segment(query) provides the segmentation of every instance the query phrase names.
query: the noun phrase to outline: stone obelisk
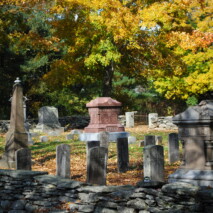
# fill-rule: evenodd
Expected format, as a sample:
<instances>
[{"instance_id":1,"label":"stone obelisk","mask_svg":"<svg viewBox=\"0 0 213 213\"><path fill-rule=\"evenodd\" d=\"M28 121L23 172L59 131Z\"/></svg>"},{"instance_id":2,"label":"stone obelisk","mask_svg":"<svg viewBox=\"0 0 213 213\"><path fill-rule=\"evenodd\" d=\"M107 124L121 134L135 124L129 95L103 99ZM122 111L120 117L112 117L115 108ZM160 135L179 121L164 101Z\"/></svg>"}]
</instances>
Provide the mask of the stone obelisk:
<instances>
[{"instance_id":1,"label":"stone obelisk","mask_svg":"<svg viewBox=\"0 0 213 213\"><path fill-rule=\"evenodd\" d=\"M5 151L0 161L0 165L1 167L10 168L15 168L15 152L19 149L28 147L28 136L25 129L24 124L23 100L23 90L21 85L21 81L17 78L13 87L13 94L11 104L11 105L10 127L6 135L6 140Z\"/></svg>"}]
</instances>

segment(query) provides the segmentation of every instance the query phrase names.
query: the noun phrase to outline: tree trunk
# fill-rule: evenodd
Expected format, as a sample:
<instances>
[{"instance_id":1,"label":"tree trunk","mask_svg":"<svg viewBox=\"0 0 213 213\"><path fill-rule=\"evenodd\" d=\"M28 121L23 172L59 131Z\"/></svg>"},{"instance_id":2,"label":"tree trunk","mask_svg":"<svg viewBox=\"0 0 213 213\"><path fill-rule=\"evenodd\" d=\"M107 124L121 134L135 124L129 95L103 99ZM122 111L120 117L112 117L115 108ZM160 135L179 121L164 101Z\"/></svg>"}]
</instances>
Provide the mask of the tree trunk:
<instances>
[{"instance_id":1,"label":"tree trunk","mask_svg":"<svg viewBox=\"0 0 213 213\"><path fill-rule=\"evenodd\" d=\"M112 83L114 72L113 64L111 63L110 65L105 68L105 72L103 74L103 79L102 92L102 96L105 97L110 97L112 94Z\"/></svg>"}]
</instances>

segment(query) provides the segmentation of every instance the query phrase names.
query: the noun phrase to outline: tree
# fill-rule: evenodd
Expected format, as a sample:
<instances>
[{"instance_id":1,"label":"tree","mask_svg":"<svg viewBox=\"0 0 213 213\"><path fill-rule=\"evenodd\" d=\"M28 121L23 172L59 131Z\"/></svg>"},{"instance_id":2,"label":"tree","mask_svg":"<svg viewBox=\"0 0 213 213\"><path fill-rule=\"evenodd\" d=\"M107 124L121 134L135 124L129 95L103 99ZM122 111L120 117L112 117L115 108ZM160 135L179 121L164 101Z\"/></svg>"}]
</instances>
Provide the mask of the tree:
<instances>
[{"instance_id":1,"label":"tree","mask_svg":"<svg viewBox=\"0 0 213 213\"><path fill-rule=\"evenodd\" d=\"M154 68L153 70L153 76L155 80L155 89L169 99L177 99L175 98L187 99L191 97L198 97L201 95L213 90L213 74L212 53L213 55L212 44L213 40L211 11L213 10L213 6L212 1L206 0L193 0L195 1L187 0L183 1L177 0L160 3L155 3L143 10L141 14L143 17L143 25L150 28L155 27L158 36L158 40L162 42L159 47L164 49L164 55L161 60L163 66ZM169 64L165 62L168 57L171 59Z\"/></svg>"}]
</instances>

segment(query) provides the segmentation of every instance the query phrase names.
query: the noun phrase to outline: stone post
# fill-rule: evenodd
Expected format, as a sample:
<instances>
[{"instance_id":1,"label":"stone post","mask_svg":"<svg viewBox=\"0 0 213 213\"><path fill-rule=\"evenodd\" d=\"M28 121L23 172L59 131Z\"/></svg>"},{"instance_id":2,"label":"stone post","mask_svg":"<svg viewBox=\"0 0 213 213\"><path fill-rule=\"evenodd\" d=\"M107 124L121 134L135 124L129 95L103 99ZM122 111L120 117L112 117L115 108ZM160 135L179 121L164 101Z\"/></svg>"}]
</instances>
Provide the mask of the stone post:
<instances>
[{"instance_id":1,"label":"stone post","mask_svg":"<svg viewBox=\"0 0 213 213\"><path fill-rule=\"evenodd\" d=\"M176 133L170 133L168 136L168 155L169 163L171 164L175 162L179 161L179 145L178 134Z\"/></svg>"},{"instance_id":2,"label":"stone post","mask_svg":"<svg viewBox=\"0 0 213 213\"><path fill-rule=\"evenodd\" d=\"M128 142L128 138L118 138L117 141L117 158L118 172L123 173L121 172L126 172L128 169L129 161L129 157Z\"/></svg>"},{"instance_id":3,"label":"stone post","mask_svg":"<svg viewBox=\"0 0 213 213\"><path fill-rule=\"evenodd\" d=\"M61 144L56 147L56 175L65 178L70 178L70 146L66 144Z\"/></svg>"},{"instance_id":4,"label":"stone post","mask_svg":"<svg viewBox=\"0 0 213 213\"><path fill-rule=\"evenodd\" d=\"M134 126L134 116L135 112L127 112L125 113L126 119L126 127L129 128L133 128Z\"/></svg>"}]
</instances>

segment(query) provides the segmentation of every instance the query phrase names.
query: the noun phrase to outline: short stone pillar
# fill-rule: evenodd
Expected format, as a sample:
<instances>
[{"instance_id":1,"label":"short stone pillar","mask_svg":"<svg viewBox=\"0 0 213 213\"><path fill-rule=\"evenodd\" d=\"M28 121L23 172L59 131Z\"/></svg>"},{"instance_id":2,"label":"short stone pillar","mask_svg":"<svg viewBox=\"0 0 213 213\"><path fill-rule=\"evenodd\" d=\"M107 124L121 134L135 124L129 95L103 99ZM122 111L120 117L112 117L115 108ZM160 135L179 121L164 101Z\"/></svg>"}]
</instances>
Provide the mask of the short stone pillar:
<instances>
[{"instance_id":1,"label":"short stone pillar","mask_svg":"<svg viewBox=\"0 0 213 213\"><path fill-rule=\"evenodd\" d=\"M127 112L125 113L126 121L126 127L129 128L133 128L134 126L134 114L137 112Z\"/></svg>"},{"instance_id":2,"label":"short stone pillar","mask_svg":"<svg viewBox=\"0 0 213 213\"><path fill-rule=\"evenodd\" d=\"M159 125L157 124L158 118L158 114L156 113L149 113L148 118L148 124L149 128L155 128Z\"/></svg>"},{"instance_id":3,"label":"short stone pillar","mask_svg":"<svg viewBox=\"0 0 213 213\"><path fill-rule=\"evenodd\" d=\"M121 105L121 103L109 97L100 97L93 100L86 105L89 111L90 118L90 122L89 125L83 130L87 133L93 133L105 131L110 132L120 132L124 131L124 127L118 122L118 116L120 111Z\"/></svg>"},{"instance_id":4,"label":"short stone pillar","mask_svg":"<svg viewBox=\"0 0 213 213\"><path fill-rule=\"evenodd\" d=\"M196 106L190 107L185 111L173 117L173 123L178 126L179 138L183 146L183 155L182 164L178 170L174 174L170 175L168 181L173 182L177 181L188 182L201 186L209 186L213 187L213 100L205 100Z\"/></svg>"},{"instance_id":5,"label":"short stone pillar","mask_svg":"<svg viewBox=\"0 0 213 213\"><path fill-rule=\"evenodd\" d=\"M178 134L176 133L170 133L168 136L168 155L169 163L171 164L175 162L179 161L179 143Z\"/></svg>"}]
</instances>

